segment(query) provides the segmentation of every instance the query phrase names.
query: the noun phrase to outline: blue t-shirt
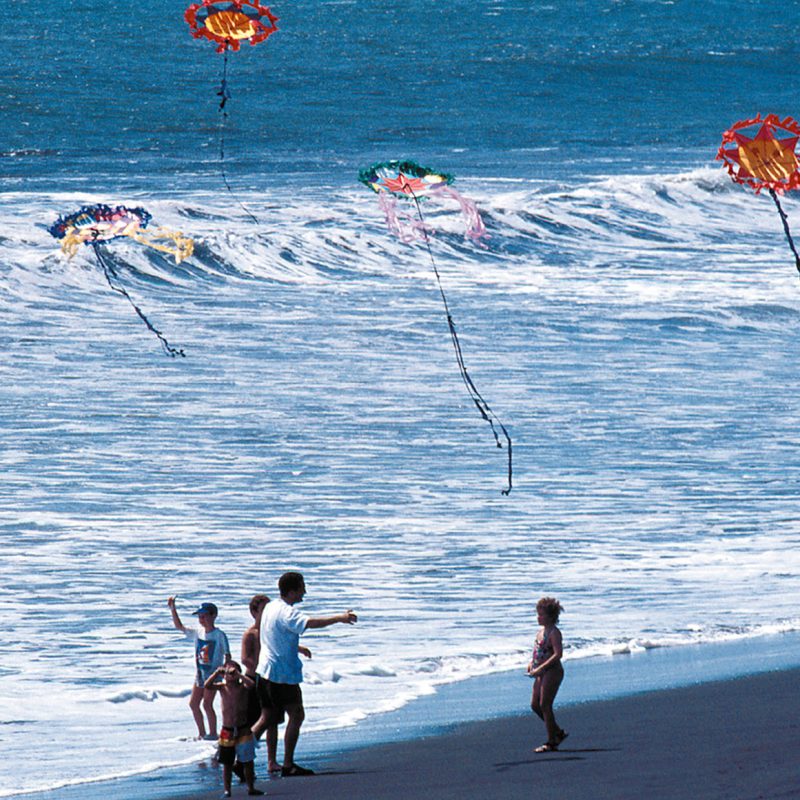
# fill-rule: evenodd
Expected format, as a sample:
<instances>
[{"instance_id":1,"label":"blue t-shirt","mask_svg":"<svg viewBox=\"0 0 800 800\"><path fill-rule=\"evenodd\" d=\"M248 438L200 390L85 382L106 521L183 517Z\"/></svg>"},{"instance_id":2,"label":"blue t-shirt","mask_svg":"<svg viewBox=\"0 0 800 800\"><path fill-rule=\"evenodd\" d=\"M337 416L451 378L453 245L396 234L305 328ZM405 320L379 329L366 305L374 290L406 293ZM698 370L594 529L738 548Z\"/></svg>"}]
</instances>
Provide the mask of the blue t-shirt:
<instances>
[{"instance_id":1,"label":"blue t-shirt","mask_svg":"<svg viewBox=\"0 0 800 800\"><path fill-rule=\"evenodd\" d=\"M225 664L225 654L230 654L230 649L226 633L216 628L207 633L203 627L199 627L191 633L195 647L195 659L198 667L206 667L215 669Z\"/></svg>"}]
</instances>

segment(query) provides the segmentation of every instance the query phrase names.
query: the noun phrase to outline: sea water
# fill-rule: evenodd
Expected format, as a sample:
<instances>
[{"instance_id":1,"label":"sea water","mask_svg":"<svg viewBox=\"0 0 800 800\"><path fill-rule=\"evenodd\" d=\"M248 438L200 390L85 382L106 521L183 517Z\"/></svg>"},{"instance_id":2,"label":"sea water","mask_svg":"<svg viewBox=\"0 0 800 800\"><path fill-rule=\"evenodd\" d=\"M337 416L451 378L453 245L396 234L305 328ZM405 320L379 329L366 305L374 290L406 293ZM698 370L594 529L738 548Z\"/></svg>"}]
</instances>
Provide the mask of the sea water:
<instances>
[{"instance_id":1,"label":"sea water","mask_svg":"<svg viewBox=\"0 0 800 800\"><path fill-rule=\"evenodd\" d=\"M223 57L189 35L181 2L65 2L55 8L24 0L7 5L0 37L0 345L0 598L4 627L0 795L34 792L196 762L214 751L198 741L186 703L193 675L191 645L172 628L165 598L175 594L185 624L200 601L215 601L236 654L254 592L273 594L282 571L301 569L310 589L302 609L315 616L354 608L360 623L313 632L306 670L307 734L353 728L462 679L516 669L527 662L538 596L559 596L570 660L671 648L741 643L741 673L765 635L798 631L800 453L798 355L800 284L773 202L734 185L713 160L723 129L757 113L795 114L799 45L785 35L785 4L620 2L291 2L273 6L280 30L264 44L229 54L227 119L218 110ZM125 290L185 358L169 358L124 298L111 290L90 247L67 260L47 229L58 216L97 202L145 207L159 224L194 238L196 255L179 265L131 240L114 241L103 252ZM411 158L456 176L454 187L476 202L490 234L484 249L466 241L456 205L426 203L432 248L402 244L387 231L375 197L357 181L358 169L388 158ZM513 439L514 489L504 497L506 460L461 382L433 265L439 271L469 374ZM789 196L782 201L792 225L800 210Z\"/></svg>"}]
</instances>

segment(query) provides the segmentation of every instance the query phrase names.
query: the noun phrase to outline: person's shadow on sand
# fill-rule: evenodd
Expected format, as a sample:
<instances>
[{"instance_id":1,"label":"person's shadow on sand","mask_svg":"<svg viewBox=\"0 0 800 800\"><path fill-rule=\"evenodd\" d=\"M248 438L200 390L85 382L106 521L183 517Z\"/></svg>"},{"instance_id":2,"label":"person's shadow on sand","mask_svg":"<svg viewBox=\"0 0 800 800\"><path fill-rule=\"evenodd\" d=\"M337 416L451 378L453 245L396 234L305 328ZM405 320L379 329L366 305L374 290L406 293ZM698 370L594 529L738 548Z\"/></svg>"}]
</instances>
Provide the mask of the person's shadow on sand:
<instances>
[{"instance_id":1,"label":"person's shadow on sand","mask_svg":"<svg viewBox=\"0 0 800 800\"><path fill-rule=\"evenodd\" d=\"M493 767L499 771L504 771L511 768L527 765L545 762L581 761L586 759L584 756L578 754L584 754L614 752L618 752L621 748L586 748L582 749L572 748L568 750L560 750L548 755L538 755L532 758L518 761L500 762L493 764Z\"/></svg>"}]
</instances>

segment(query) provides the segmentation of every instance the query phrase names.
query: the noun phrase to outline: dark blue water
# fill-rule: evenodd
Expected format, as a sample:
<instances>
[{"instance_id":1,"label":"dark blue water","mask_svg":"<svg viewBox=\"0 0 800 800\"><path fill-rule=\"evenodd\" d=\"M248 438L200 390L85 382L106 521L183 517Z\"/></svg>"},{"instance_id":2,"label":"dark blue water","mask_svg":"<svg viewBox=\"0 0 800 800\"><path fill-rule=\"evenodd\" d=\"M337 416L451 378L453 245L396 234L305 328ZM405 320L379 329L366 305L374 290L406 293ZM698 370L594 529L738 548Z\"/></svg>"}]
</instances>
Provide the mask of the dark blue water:
<instances>
[{"instance_id":1,"label":"dark blue water","mask_svg":"<svg viewBox=\"0 0 800 800\"><path fill-rule=\"evenodd\" d=\"M272 174L303 173L304 179L347 184L358 166L391 157L444 160L453 173L538 176L559 180L574 174L649 169L713 156L720 132L738 118L761 112L794 113L799 46L785 31L785 3L589 2L570 3L492 2L313 2L295 0L274 6L280 30L264 43L230 55L229 169L248 185L262 187ZM218 86L223 62L211 43L191 38L181 2L73 2L60 4L56 12L28 0L17 0L5 9L2 33L3 68L0 72L2 169L5 176L102 188L110 183L141 188L185 188L193 176L215 173Z\"/></svg>"}]
</instances>

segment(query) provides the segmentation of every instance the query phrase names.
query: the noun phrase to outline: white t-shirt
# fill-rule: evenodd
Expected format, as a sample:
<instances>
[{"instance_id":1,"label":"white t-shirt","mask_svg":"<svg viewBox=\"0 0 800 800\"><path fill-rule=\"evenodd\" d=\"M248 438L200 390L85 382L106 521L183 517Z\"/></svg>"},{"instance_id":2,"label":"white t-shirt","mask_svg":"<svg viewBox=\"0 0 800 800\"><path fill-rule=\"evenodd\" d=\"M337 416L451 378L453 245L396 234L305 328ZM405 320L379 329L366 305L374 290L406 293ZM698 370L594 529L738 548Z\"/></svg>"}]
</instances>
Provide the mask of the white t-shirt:
<instances>
[{"instance_id":1,"label":"white t-shirt","mask_svg":"<svg viewBox=\"0 0 800 800\"><path fill-rule=\"evenodd\" d=\"M305 630L309 618L294 607L288 604L281 598L267 604L262 614L260 630L260 641L261 645L258 672L267 679L276 683L291 684L300 684L303 679L301 662L298 653L299 637Z\"/></svg>"}]
</instances>

